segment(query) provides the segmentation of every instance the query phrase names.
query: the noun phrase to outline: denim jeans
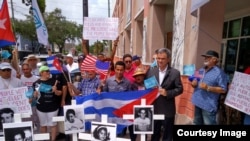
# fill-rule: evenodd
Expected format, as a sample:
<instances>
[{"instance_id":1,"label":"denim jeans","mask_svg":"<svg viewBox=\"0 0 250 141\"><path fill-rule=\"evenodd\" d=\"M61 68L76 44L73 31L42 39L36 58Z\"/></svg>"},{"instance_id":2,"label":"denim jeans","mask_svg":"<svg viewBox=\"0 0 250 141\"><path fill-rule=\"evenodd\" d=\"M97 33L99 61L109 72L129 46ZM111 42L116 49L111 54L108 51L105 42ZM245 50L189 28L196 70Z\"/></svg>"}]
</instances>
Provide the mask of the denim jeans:
<instances>
[{"instance_id":1,"label":"denim jeans","mask_svg":"<svg viewBox=\"0 0 250 141\"><path fill-rule=\"evenodd\" d=\"M217 125L216 118L216 112L209 112L200 108L196 106L195 105L194 119L193 123L196 125Z\"/></svg>"}]
</instances>

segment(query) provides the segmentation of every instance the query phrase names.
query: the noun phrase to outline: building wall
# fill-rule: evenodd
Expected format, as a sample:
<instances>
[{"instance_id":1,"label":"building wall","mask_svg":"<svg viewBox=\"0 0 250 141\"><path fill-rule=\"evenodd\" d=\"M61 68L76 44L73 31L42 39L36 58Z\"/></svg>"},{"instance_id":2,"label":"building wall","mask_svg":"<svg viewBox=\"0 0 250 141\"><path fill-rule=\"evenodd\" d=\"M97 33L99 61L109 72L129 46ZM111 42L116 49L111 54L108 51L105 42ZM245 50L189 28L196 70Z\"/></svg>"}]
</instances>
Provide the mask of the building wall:
<instances>
[{"instance_id":1,"label":"building wall","mask_svg":"<svg viewBox=\"0 0 250 141\"><path fill-rule=\"evenodd\" d=\"M143 65L149 65L152 61L152 57L155 50L166 46L171 49L173 31L174 17L174 6L175 0L166 0L164 4L153 4L160 0L152 0L124 1L118 0L113 16L117 16L119 19L120 38L119 47L115 60L119 60L126 53L136 54L143 57ZM212 0L198 11L198 15L196 18L190 14L190 9L191 1L188 0L182 3L187 7L183 7L185 13L184 18L184 24L182 24L184 32L183 47L183 57L178 57L179 61L183 63L182 65L192 64L196 64L197 68L201 67L203 63L203 59L199 56L209 49L213 49L219 52L222 31L225 0L218 1L216 0ZM184 93L176 98L177 113L191 119L193 118L194 107L191 102L191 98L193 91L187 76L182 76L182 80L184 87ZM131 4L131 10L128 5L128 4ZM143 53L144 46L146 51ZM142 29L146 27L146 30Z\"/></svg>"}]
</instances>

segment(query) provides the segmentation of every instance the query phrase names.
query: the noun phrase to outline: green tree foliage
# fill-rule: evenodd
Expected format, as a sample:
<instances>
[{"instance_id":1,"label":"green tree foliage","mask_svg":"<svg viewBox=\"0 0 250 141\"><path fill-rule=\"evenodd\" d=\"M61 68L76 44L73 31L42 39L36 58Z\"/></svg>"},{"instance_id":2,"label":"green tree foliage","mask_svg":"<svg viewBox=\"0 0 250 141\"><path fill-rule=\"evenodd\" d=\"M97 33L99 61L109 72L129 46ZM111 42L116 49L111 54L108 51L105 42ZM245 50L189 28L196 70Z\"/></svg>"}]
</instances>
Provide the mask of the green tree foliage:
<instances>
[{"instance_id":1,"label":"green tree foliage","mask_svg":"<svg viewBox=\"0 0 250 141\"><path fill-rule=\"evenodd\" d=\"M64 43L67 41L70 42L74 42L79 41L82 37L82 25L78 25L77 23L70 21L66 20L66 17L61 14L61 10L60 9L56 9L50 13L44 13L44 17L45 23L47 27L49 36L49 40L50 44L56 44L59 48L60 52L62 52L64 47ZM27 15L25 20L16 20L14 21L15 27L15 32L20 34L28 39L32 41L37 40L36 30L35 27L33 17L29 15L28 17Z\"/></svg>"}]
</instances>

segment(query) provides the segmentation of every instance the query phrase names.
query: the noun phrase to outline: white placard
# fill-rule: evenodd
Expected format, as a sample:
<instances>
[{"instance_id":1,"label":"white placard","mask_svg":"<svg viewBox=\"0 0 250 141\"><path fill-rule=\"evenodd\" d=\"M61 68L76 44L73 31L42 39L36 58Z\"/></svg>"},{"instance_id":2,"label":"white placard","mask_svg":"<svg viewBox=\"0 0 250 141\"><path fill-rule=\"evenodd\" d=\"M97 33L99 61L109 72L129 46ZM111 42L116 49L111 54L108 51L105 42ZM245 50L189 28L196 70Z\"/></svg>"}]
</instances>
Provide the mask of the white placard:
<instances>
[{"instance_id":1,"label":"white placard","mask_svg":"<svg viewBox=\"0 0 250 141\"><path fill-rule=\"evenodd\" d=\"M250 79L250 75L238 72L235 72L234 75L232 82L225 100L225 104L233 108L243 112L247 114L250 114Z\"/></svg>"},{"instance_id":2,"label":"white placard","mask_svg":"<svg viewBox=\"0 0 250 141\"><path fill-rule=\"evenodd\" d=\"M83 38L85 39L89 39L110 40L115 40L118 36L118 18L96 18L84 17L83 32Z\"/></svg>"},{"instance_id":3,"label":"white placard","mask_svg":"<svg viewBox=\"0 0 250 141\"><path fill-rule=\"evenodd\" d=\"M29 102L29 99L26 97L25 92L28 91L27 87L22 87L18 88L15 88L3 90L0 90L0 109L7 107L13 107L11 108L15 109L15 113L32 113L31 106Z\"/></svg>"}]
</instances>

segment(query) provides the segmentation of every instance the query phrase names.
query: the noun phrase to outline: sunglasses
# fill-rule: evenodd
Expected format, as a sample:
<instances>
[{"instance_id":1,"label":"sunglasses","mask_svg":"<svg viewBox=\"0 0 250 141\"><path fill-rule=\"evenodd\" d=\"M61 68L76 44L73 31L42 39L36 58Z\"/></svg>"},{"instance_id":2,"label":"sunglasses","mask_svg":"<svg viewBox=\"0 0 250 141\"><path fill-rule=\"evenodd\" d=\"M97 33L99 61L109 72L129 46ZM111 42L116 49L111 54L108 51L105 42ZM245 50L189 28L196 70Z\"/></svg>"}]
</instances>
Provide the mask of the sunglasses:
<instances>
[{"instance_id":1,"label":"sunglasses","mask_svg":"<svg viewBox=\"0 0 250 141\"><path fill-rule=\"evenodd\" d=\"M10 70L12 69L2 69L3 72L7 71L8 72L12 71Z\"/></svg>"},{"instance_id":2,"label":"sunglasses","mask_svg":"<svg viewBox=\"0 0 250 141\"><path fill-rule=\"evenodd\" d=\"M132 61L125 61L125 63L132 63Z\"/></svg>"}]
</instances>

